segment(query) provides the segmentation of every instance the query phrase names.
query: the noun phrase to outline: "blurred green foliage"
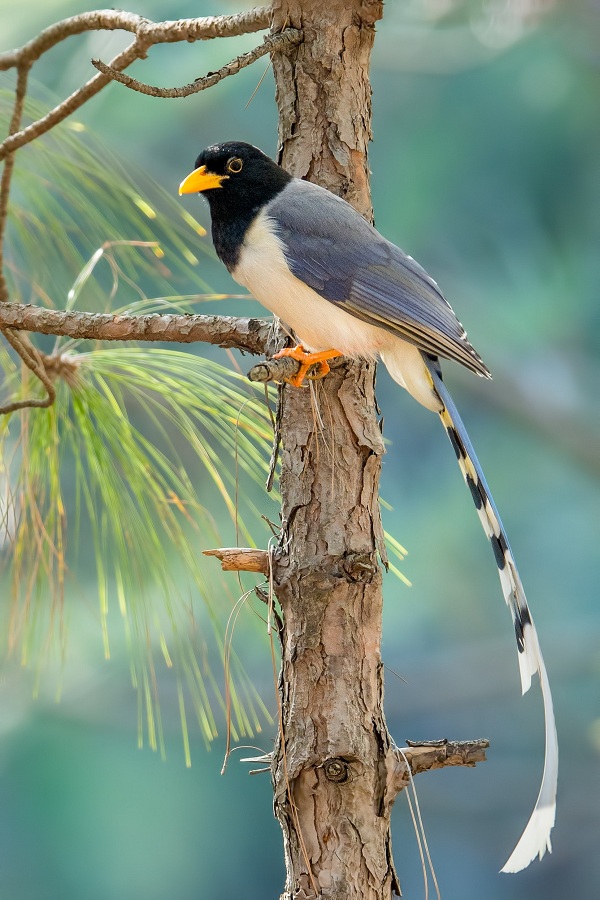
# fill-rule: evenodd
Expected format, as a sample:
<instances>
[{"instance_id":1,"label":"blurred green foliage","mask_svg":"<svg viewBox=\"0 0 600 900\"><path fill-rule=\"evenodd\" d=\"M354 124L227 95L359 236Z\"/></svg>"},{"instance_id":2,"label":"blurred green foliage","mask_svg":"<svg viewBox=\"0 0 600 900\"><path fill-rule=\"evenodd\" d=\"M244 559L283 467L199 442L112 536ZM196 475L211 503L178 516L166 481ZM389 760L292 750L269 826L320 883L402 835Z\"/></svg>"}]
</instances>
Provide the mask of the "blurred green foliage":
<instances>
[{"instance_id":1,"label":"blurred green foliage","mask_svg":"<svg viewBox=\"0 0 600 900\"><path fill-rule=\"evenodd\" d=\"M373 57L374 143L370 154L377 227L425 265L442 287L496 378L484 388L471 376L447 365L447 378L466 420L511 537L540 635L556 701L562 766L554 854L515 878L495 874L514 844L535 799L542 761L541 701L537 690L520 700L513 637L489 553L439 424L381 375L378 392L389 442L382 491L394 508L384 512L386 526L411 552L402 568L413 588L387 577L384 659L408 684L387 673L386 709L390 728L399 742L407 737L491 738L490 762L474 771L432 773L417 784L433 857L445 897L527 900L596 896L599 880L597 791L600 722L597 579L599 507L598 312L600 209L598 82L600 15L594 3L508 3L415 0L386 5ZM191 731L194 765L188 772L181 762L178 694L171 680L160 683L167 761L135 749L135 700L127 682L127 656L117 639L111 664L104 663L95 609L95 578L84 549L92 535L81 533L82 564L69 610L71 641L60 675L45 674L34 703L26 675L9 659L0 684L2 815L0 819L0 896L13 900L193 897L261 899L279 894L283 870L267 782L244 777L234 759L219 780L220 754L203 754L201 734ZM111 85L76 117L103 140L128 170L172 193L202 147L214 140L243 138L275 152L276 114L270 73L245 109L264 67L262 62L207 92L180 102L155 100ZM150 83L184 84L255 44L250 38L155 49L130 71ZM123 35L89 35L51 52L37 70L39 103L69 93L91 74L89 57L110 58L124 43ZM16 46L52 20L87 8L80 2L30 3L20 11L2 0L3 47ZM241 615L234 645L265 701L273 708L269 655L262 622ZM406 898L422 896L420 866L402 798L396 814L396 858ZM197 237L199 266L180 270L181 294L232 291L229 275L199 250L209 242ZM240 5L140 0L132 10L158 19L233 11ZM210 303L205 309L250 314L261 310L249 299ZM235 541L234 528L215 496L213 515L226 543ZM194 196L181 202L206 227L208 214ZM34 166L34 147L18 154L21 179ZM273 518L260 489L249 488L249 499ZM223 352L201 347L198 352L223 363ZM150 297L162 292L146 276L143 287ZM96 221L103 197L89 193ZM52 705L57 682L62 685L61 705ZM230 610L236 586L222 604ZM138 228L129 240L148 239Z\"/></svg>"}]
</instances>

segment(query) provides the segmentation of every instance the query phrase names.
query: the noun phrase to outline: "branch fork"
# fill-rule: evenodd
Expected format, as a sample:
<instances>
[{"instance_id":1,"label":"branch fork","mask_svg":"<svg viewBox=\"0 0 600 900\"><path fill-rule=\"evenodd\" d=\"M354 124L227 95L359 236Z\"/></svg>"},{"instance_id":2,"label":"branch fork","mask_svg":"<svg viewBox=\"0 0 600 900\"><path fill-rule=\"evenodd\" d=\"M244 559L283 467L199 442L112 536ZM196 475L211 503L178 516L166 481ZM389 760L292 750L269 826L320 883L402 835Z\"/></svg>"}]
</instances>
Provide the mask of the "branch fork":
<instances>
[{"instance_id":1,"label":"branch fork","mask_svg":"<svg viewBox=\"0 0 600 900\"><path fill-rule=\"evenodd\" d=\"M226 77L236 74L266 54L278 51L289 51L303 40L303 31L289 28L280 33L265 37L263 44L246 53L235 58L216 72L210 72L205 76L197 78L192 82L183 86L167 88L146 84L122 72L98 59L92 59L92 65L106 76L132 90L154 97L166 99L173 99L184 98L209 88L215 85Z\"/></svg>"}]
</instances>

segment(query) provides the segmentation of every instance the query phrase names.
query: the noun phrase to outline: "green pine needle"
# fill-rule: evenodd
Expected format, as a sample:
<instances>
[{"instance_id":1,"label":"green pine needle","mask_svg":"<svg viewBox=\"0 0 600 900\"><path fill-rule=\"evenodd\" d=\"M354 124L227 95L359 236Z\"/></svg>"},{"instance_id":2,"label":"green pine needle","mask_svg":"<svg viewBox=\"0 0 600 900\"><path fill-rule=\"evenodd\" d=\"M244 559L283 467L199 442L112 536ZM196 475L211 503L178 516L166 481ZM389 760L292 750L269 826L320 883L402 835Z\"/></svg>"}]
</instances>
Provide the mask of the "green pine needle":
<instances>
[{"instance_id":1,"label":"green pine needle","mask_svg":"<svg viewBox=\"0 0 600 900\"><path fill-rule=\"evenodd\" d=\"M58 632L63 650L67 642L63 609L66 582L73 591L75 578L66 561L72 535L91 533L91 547L77 546L73 559L92 557L100 604L100 616L105 656L110 656L110 633L116 607L121 617L132 656L132 676L145 716L146 741L156 749L162 745L156 672L157 660L175 670L181 698L187 690L204 740L211 741L218 733L210 696L223 708L223 700L212 676L209 688L196 661L196 644L205 642L189 601L190 585L203 600L223 657L222 626L224 585L220 585L215 599L214 574L207 581L200 548L223 544L208 504L215 494L249 544L253 540L242 514L257 522L260 514L242 490L239 509L234 494L236 461L243 478L264 485L271 424L262 397L249 399L245 379L193 354L155 348L120 347L78 354L78 377L72 386L59 382L56 403L51 409L11 418L22 429L8 474L14 486L11 503L4 511L4 531L9 536L8 518L19 519L10 540L14 600L9 629L9 648L19 648L23 664L37 663L49 647L49 636ZM234 730L238 736L256 733L267 711L235 658L231 693ZM6 452L18 428L2 428Z\"/></svg>"}]
</instances>

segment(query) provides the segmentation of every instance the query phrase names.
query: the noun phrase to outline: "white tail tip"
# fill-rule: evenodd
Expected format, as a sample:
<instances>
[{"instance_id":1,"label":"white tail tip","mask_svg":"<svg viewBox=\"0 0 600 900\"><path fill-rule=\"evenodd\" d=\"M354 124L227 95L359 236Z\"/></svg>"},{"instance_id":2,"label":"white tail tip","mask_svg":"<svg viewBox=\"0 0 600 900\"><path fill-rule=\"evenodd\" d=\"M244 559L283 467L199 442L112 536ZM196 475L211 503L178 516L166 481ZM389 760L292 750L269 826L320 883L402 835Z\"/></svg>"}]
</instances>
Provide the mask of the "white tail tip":
<instances>
[{"instance_id":1,"label":"white tail tip","mask_svg":"<svg viewBox=\"0 0 600 900\"><path fill-rule=\"evenodd\" d=\"M552 852L550 833L555 821L556 805L539 807L535 809L526 828L513 852L500 872L507 873L516 873L527 867L536 856L541 860L547 851Z\"/></svg>"}]
</instances>

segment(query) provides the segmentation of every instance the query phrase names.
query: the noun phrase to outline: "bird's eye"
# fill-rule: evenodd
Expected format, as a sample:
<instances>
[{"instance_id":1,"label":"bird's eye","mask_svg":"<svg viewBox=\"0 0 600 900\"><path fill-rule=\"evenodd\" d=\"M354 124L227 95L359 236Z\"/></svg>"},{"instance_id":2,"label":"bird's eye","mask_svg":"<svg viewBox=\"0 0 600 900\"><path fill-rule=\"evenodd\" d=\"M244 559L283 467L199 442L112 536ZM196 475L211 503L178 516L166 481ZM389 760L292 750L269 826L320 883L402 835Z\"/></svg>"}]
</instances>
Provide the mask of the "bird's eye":
<instances>
[{"instance_id":1,"label":"bird's eye","mask_svg":"<svg viewBox=\"0 0 600 900\"><path fill-rule=\"evenodd\" d=\"M228 159L226 166L227 171L236 174L242 170L243 166L243 162L240 158L235 157Z\"/></svg>"}]
</instances>

